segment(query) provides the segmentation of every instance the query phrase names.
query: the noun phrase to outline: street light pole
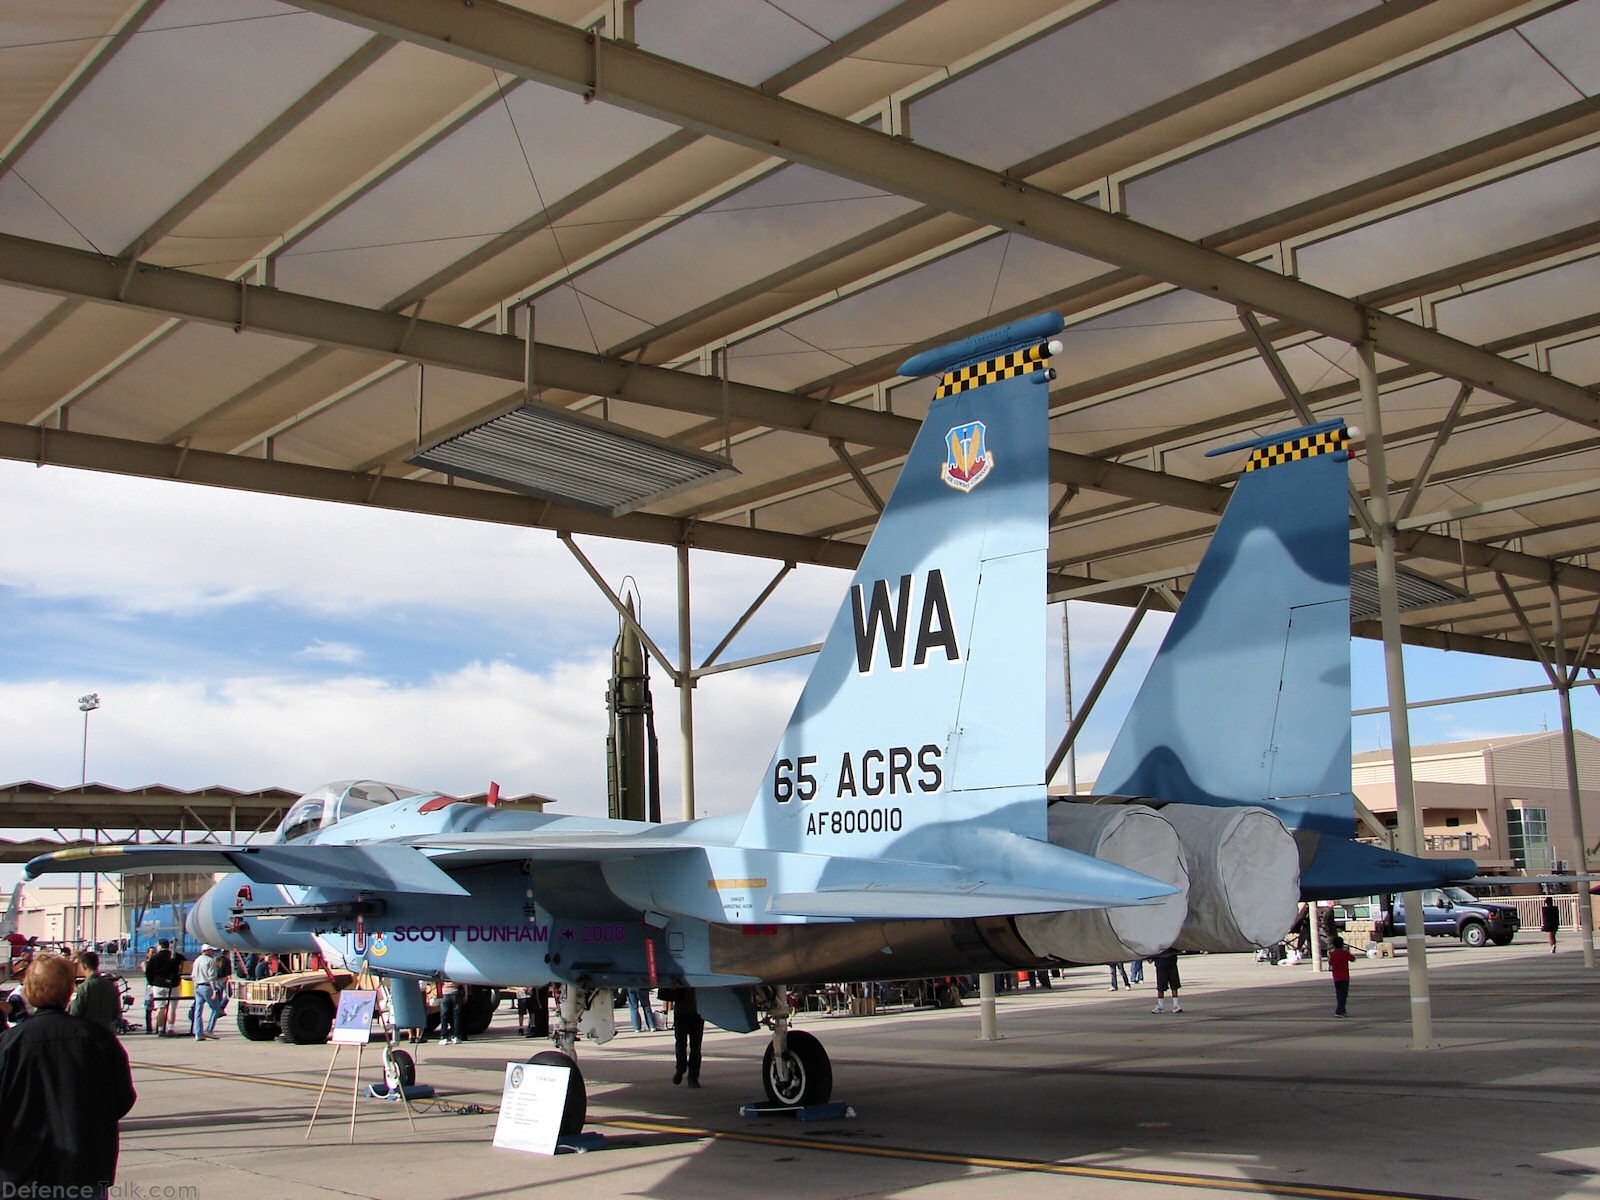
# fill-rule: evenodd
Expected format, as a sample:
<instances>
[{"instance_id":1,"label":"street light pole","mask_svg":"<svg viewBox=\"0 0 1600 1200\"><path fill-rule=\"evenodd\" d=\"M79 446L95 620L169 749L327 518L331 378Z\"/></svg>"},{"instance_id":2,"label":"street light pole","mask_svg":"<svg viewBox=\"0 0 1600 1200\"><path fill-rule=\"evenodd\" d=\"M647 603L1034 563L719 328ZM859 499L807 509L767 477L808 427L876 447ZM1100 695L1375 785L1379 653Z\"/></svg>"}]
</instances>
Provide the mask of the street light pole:
<instances>
[{"instance_id":1,"label":"street light pole","mask_svg":"<svg viewBox=\"0 0 1600 1200\"><path fill-rule=\"evenodd\" d=\"M83 724L80 787L85 787L87 780L87 751L89 714L100 706L99 693L91 693L79 697L77 703L79 711L83 714ZM75 942L81 945L83 941L83 876L80 872L76 878L76 901ZM94 875L95 904L94 916L91 920L92 931L97 934L98 890L98 874ZM80 838L83 831L80 826Z\"/></svg>"},{"instance_id":2,"label":"street light pole","mask_svg":"<svg viewBox=\"0 0 1600 1200\"><path fill-rule=\"evenodd\" d=\"M100 706L100 696L96 693L91 693L80 697L77 702L79 711L83 713L83 727L81 769L80 786L85 785L87 780L87 750L89 714Z\"/></svg>"}]
</instances>

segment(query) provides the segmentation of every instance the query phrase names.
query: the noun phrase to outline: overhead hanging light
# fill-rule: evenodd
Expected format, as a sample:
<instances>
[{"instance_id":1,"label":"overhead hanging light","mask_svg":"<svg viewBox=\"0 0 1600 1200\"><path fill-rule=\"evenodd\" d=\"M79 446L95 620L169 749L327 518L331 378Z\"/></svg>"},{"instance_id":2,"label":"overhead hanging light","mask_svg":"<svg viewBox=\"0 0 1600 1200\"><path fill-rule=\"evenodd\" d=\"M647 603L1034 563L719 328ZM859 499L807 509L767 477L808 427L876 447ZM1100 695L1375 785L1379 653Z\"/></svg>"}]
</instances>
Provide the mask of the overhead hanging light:
<instances>
[{"instance_id":1,"label":"overhead hanging light","mask_svg":"<svg viewBox=\"0 0 1600 1200\"><path fill-rule=\"evenodd\" d=\"M673 445L662 439L569 410L527 403L444 440L412 456L408 462L436 471L616 517L681 492L738 474L730 462L714 455Z\"/></svg>"},{"instance_id":2,"label":"overhead hanging light","mask_svg":"<svg viewBox=\"0 0 1600 1200\"><path fill-rule=\"evenodd\" d=\"M1399 612L1407 612L1468 601L1472 597L1460 588L1399 566L1396 571L1396 589ZM1351 619L1355 621L1373 618L1379 614L1379 593L1375 564L1355 564L1351 570Z\"/></svg>"}]
</instances>

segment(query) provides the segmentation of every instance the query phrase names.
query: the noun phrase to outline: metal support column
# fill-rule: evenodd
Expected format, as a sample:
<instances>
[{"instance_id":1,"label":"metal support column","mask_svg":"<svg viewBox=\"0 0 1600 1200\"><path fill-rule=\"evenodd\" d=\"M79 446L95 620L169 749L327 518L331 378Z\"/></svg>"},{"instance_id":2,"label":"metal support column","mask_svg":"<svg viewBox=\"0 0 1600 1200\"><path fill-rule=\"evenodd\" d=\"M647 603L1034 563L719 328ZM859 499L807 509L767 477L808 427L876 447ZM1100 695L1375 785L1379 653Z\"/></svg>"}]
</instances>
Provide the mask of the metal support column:
<instances>
[{"instance_id":1,"label":"metal support column","mask_svg":"<svg viewBox=\"0 0 1600 1200\"><path fill-rule=\"evenodd\" d=\"M1576 845L1575 872L1581 877L1588 875L1588 856L1581 801L1581 795L1572 719L1571 690L1576 671L1569 671L1563 610L1559 582L1550 584L1554 647L1554 679L1559 697L1562 734L1572 826ZM1594 924L1589 884L1587 880L1577 885L1578 897L1577 907L1585 968L1595 968Z\"/></svg>"},{"instance_id":2,"label":"metal support column","mask_svg":"<svg viewBox=\"0 0 1600 1200\"><path fill-rule=\"evenodd\" d=\"M1391 515L1374 345L1366 340L1356 347L1366 435L1365 447L1369 473L1369 511L1375 535L1376 565L1396 792L1398 833L1402 853L1418 857L1421 842L1419 815L1415 799L1397 592L1395 529ZM1412 1049L1434 1048L1422 899L1420 892L1406 893L1406 943L1411 1005Z\"/></svg>"},{"instance_id":3,"label":"metal support column","mask_svg":"<svg viewBox=\"0 0 1600 1200\"><path fill-rule=\"evenodd\" d=\"M1071 663L1069 601L1063 601L1061 621L1065 708L1065 717L1070 726L1074 717L1074 702ZM1074 746L1069 744L1066 760L1068 791L1076 796L1077 790L1076 755Z\"/></svg>"},{"instance_id":4,"label":"metal support column","mask_svg":"<svg viewBox=\"0 0 1600 1200\"><path fill-rule=\"evenodd\" d=\"M1001 1040L997 1030L996 1005L996 978L994 973L986 972L979 975L980 1019L980 1040L990 1041Z\"/></svg>"},{"instance_id":5,"label":"metal support column","mask_svg":"<svg viewBox=\"0 0 1600 1200\"><path fill-rule=\"evenodd\" d=\"M678 674L681 756L681 791L682 819L691 821L695 816L693 706L693 688L695 683L691 653L691 606L688 544L680 542L677 548Z\"/></svg>"},{"instance_id":6,"label":"metal support column","mask_svg":"<svg viewBox=\"0 0 1600 1200\"><path fill-rule=\"evenodd\" d=\"M1045 775L1046 784L1054 776L1074 744L1082 725L1086 721L1105 686L1131 641L1151 602L1151 590L1146 590L1141 597L1078 712L1070 715L1068 728L1048 763Z\"/></svg>"},{"instance_id":7,"label":"metal support column","mask_svg":"<svg viewBox=\"0 0 1600 1200\"><path fill-rule=\"evenodd\" d=\"M1307 905L1308 940L1313 972L1323 972L1327 948L1324 944L1322 928L1322 905L1320 901L1312 901Z\"/></svg>"}]
</instances>

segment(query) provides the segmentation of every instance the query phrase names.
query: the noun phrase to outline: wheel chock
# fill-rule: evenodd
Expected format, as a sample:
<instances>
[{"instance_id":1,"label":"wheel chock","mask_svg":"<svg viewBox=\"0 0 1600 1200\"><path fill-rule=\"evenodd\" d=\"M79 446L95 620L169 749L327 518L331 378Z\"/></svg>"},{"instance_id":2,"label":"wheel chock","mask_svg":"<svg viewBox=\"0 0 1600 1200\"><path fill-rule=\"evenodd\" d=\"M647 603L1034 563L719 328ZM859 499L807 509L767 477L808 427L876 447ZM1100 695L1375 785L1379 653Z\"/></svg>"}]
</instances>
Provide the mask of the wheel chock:
<instances>
[{"instance_id":1,"label":"wheel chock","mask_svg":"<svg viewBox=\"0 0 1600 1200\"><path fill-rule=\"evenodd\" d=\"M832 1102L810 1105L791 1105L762 1100L743 1104L739 1110L739 1115L746 1118L789 1117L799 1121L812 1121L854 1119L857 1113L845 1102Z\"/></svg>"},{"instance_id":2,"label":"wheel chock","mask_svg":"<svg viewBox=\"0 0 1600 1200\"><path fill-rule=\"evenodd\" d=\"M369 1084L364 1093L367 1098L398 1102L401 1098L398 1091L392 1091L386 1083ZM431 1085L415 1084L403 1088L406 1101L435 1096L435 1090Z\"/></svg>"}]
</instances>

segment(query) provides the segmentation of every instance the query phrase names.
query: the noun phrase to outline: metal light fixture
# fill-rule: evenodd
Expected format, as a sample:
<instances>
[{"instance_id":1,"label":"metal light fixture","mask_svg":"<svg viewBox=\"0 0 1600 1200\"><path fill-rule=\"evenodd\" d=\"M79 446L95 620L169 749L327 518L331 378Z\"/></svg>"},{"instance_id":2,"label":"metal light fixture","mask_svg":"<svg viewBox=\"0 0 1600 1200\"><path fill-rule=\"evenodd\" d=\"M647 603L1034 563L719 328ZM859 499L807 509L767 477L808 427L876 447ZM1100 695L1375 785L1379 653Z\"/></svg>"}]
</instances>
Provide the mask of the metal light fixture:
<instances>
[{"instance_id":1,"label":"metal light fixture","mask_svg":"<svg viewBox=\"0 0 1600 1200\"><path fill-rule=\"evenodd\" d=\"M527 403L446 439L408 459L411 463L444 473L616 517L688 489L739 473L724 459L572 411Z\"/></svg>"},{"instance_id":2,"label":"metal light fixture","mask_svg":"<svg viewBox=\"0 0 1600 1200\"><path fill-rule=\"evenodd\" d=\"M1471 599L1468 593L1457 587L1402 567L1396 570L1396 592L1400 612L1408 612L1433 607L1464 602ZM1351 618L1358 621L1376 617L1379 612L1379 597L1375 564L1356 564L1351 569Z\"/></svg>"}]
</instances>

